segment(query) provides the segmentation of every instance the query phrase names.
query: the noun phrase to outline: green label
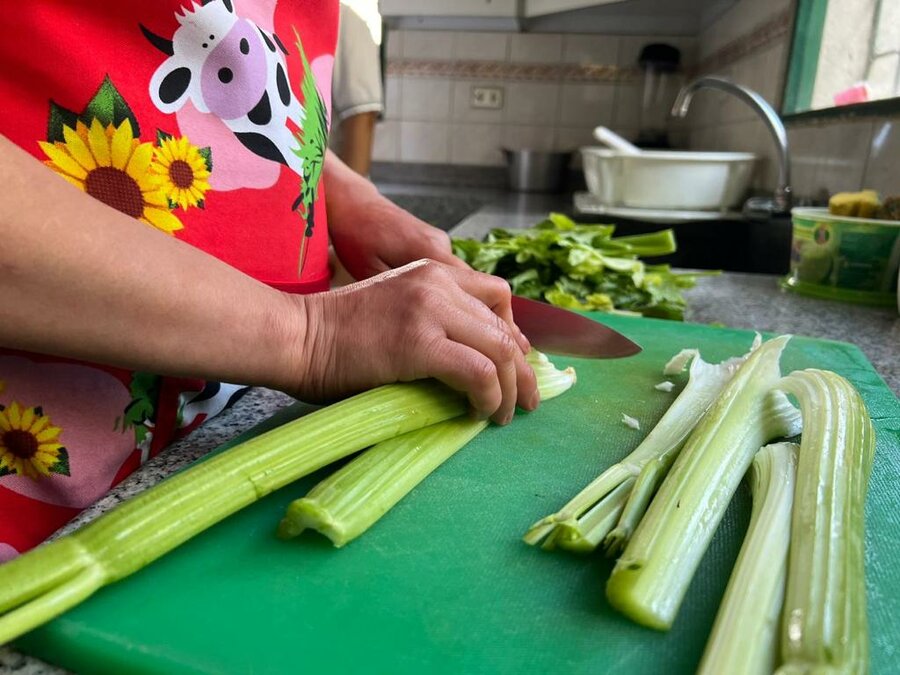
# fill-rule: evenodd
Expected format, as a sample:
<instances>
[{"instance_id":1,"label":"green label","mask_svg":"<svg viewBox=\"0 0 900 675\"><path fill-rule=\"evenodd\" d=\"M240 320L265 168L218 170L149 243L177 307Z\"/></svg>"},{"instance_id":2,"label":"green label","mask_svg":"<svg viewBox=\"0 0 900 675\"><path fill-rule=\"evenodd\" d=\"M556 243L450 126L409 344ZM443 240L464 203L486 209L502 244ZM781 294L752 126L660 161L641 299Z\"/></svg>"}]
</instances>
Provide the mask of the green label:
<instances>
[{"instance_id":1,"label":"green label","mask_svg":"<svg viewBox=\"0 0 900 675\"><path fill-rule=\"evenodd\" d=\"M861 291L888 292L896 288L898 263L900 263L900 227L794 219L791 259L792 275L801 282Z\"/></svg>"}]
</instances>

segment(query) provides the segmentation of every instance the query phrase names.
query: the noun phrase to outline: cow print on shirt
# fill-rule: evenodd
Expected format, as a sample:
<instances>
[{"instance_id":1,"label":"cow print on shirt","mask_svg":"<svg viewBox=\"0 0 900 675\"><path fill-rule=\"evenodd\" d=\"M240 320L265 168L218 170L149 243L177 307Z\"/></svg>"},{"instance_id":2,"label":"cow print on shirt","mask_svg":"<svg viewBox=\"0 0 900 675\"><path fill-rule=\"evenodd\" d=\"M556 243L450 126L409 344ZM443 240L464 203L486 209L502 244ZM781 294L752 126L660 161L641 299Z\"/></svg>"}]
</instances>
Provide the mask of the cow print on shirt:
<instances>
[{"instance_id":1,"label":"cow print on shirt","mask_svg":"<svg viewBox=\"0 0 900 675\"><path fill-rule=\"evenodd\" d=\"M150 42L168 57L155 72L150 81L150 96L157 108L166 113L175 113L189 100L200 112L212 114L220 118L242 144L258 156L284 164L302 176L302 161L297 155L298 142L286 123L289 119L299 126L305 111L290 90L285 59L287 52L280 40L247 19L238 16L229 0L208 0L176 15L179 25L170 41L141 26L141 30Z\"/></svg>"}]
</instances>

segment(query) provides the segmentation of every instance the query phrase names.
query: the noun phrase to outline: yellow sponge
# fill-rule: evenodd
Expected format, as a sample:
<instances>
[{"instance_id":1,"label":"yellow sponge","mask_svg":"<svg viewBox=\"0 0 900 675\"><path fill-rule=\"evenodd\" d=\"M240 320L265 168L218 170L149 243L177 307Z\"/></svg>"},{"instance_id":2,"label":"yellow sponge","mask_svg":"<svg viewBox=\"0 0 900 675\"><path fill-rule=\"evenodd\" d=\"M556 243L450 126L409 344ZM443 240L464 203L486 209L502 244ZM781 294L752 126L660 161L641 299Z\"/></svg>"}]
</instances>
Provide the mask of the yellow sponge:
<instances>
[{"instance_id":1,"label":"yellow sponge","mask_svg":"<svg viewBox=\"0 0 900 675\"><path fill-rule=\"evenodd\" d=\"M833 195L829 201L829 212L834 215L867 218L875 218L881 206L881 201L878 192L874 190L864 190L860 192L844 192Z\"/></svg>"}]
</instances>

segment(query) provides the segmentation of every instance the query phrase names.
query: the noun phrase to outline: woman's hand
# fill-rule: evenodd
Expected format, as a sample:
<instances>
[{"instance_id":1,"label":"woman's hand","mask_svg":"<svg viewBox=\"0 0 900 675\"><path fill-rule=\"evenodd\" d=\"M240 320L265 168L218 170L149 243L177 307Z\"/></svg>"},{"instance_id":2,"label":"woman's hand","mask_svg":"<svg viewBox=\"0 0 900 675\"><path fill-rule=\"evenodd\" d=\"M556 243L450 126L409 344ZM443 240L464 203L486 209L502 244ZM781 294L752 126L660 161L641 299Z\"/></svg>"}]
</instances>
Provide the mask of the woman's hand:
<instances>
[{"instance_id":1,"label":"woman's hand","mask_svg":"<svg viewBox=\"0 0 900 675\"><path fill-rule=\"evenodd\" d=\"M434 377L457 390L466 392L475 415L503 424L510 422L516 405L531 411L540 402L534 374L523 358L531 346L512 321L509 286L502 279L425 259L375 277L331 292L295 298L305 311L305 337L299 346L296 394L305 399L327 400L343 394L364 390L384 383Z\"/></svg>"},{"instance_id":2,"label":"woman's hand","mask_svg":"<svg viewBox=\"0 0 900 675\"><path fill-rule=\"evenodd\" d=\"M420 259L428 259L463 269L468 267L452 254L449 236L445 232L426 223L379 194L372 183L352 171L330 152L326 160L327 208L331 240L340 261L354 278L360 280Z\"/></svg>"}]
</instances>

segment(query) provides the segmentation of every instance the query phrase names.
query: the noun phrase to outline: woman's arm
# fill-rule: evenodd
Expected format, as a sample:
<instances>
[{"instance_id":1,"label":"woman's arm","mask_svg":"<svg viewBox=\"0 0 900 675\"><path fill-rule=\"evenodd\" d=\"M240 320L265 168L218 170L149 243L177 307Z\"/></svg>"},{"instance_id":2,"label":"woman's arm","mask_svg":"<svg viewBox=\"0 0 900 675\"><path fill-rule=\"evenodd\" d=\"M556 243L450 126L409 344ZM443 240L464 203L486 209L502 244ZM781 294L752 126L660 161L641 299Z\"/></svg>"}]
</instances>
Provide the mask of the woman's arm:
<instances>
[{"instance_id":1,"label":"woman's arm","mask_svg":"<svg viewBox=\"0 0 900 675\"><path fill-rule=\"evenodd\" d=\"M328 399L393 381L436 377L468 395L477 414L508 422L516 403L530 410L539 403L534 378L522 355L528 344L510 325L509 291L504 282L475 272L436 263L414 264L331 293L292 297L272 289L207 254L108 207L66 183L0 135L0 305L0 346L58 355L170 375L184 375L279 388L308 399Z\"/></svg>"},{"instance_id":2,"label":"woman's arm","mask_svg":"<svg viewBox=\"0 0 900 675\"><path fill-rule=\"evenodd\" d=\"M352 170L335 154L329 150L324 165L328 225L335 250L342 263L356 279L363 279L387 270L424 258L463 268L468 267L452 254L450 239L445 232L426 223L398 206L380 194L372 182Z\"/></svg>"},{"instance_id":3,"label":"woman's arm","mask_svg":"<svg viewBox=\"0 0 900 675\"><path fill-rule=\"evenodd\" d=\"M291 302L285 296L203 252L107 206L64 182L4 137L0 136L0 266L0 345L171 375L185 375L288 389L296 386L296 366L290 362L296 344L303 342L305 323L301 304Z\"/></svg>"}]
</instances>

